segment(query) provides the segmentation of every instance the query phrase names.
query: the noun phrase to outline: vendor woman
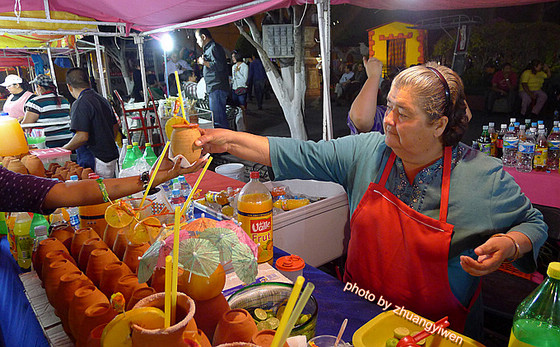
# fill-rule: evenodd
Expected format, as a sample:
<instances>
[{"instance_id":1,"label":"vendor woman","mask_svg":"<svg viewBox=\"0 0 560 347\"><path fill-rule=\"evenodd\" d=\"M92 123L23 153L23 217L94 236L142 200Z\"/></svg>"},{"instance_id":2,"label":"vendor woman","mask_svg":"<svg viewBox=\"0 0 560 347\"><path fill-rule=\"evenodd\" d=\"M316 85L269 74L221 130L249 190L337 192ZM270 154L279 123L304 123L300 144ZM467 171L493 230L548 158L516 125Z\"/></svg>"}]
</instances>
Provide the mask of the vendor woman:
<instances>
[{"instance_id":1,"label":"vendor woman","mask_svg":"<svg viewBox=\"0 0 560 347\"><path fill-rule=\"evenodd\" d=\"M351 233L344 279L385 298L391 302L435 321L448 315L452 328L478 339L481 329L481 310L474 310L468 317L470 306L477 301L480 276L493 272L503 263L511 261L522 271L531 272L535 270L537 253L547 237L547 227L540 212L533 207L510 175L503 170L501 162L459 142L467 128L467 119L464 87L458 75L450 69L433 63L404 70L393 81L388 97L388 109L384 118L385 135L375 132L315 143L287 138L269 138L219 129L205 130L195 144L203 146L206 152L229 152L239 157L271 166L277 179L315 179L335 182L344 186L348 195L351 214Z\"/></svg>"},{"instance_id":2,"label":"vendor woman","mask_svg":"<svg viewBox=\"0 0 560 347\"><path fill-rule=\"evenodd\" d=\"M25 112L24 107L27 101L32 98L34 94L28 90L28 84L24 82L22 78L16 75L7 75L3 83L0 84L0 86L5 87L10 93L10 94L4 104L3 108L3 112L7 112L10 117L20 120L25 116Z\"/></svg>"}]
</instances>

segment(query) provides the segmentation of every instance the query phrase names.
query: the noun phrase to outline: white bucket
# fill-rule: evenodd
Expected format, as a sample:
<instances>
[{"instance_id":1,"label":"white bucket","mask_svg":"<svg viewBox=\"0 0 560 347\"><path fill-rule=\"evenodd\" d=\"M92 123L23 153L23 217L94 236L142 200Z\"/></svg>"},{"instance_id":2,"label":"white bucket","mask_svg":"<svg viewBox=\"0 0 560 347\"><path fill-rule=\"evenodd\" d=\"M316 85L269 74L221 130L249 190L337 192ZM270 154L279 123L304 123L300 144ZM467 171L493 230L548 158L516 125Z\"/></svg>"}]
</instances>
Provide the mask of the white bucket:
<instances>
[{"instance_id":1,"label":"white bucket","mask_svg":"<svg viewBox=\"0 0 560 347\"><path fill-rule=\"evenodd\" d=\"M220 165L215 168L215 172L222 175L241 181L244 181L244 165L240 163L230 163L226 164Z\"/></svg>"}]
</instances>

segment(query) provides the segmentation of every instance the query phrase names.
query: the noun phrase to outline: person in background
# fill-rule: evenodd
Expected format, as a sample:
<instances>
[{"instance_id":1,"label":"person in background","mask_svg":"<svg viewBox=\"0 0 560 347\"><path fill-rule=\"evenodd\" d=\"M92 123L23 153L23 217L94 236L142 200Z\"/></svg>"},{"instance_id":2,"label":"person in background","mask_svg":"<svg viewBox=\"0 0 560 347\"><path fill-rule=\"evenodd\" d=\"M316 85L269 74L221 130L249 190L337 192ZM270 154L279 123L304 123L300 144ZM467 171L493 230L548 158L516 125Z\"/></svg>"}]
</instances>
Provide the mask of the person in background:
<instances>
[{"instance_id":1,"label":"person in background","mask_svg":"<svg viewBox=\"0 0 560 347\"><path fill-rule=\"evenodd\" d=\"M65 207L98 204L108 201L100 190L105 189L109 199L114 200L144 190L150 176L147 171L139 176L133 176L124 178L104 179L101 183L96 180L91 179L74 182L59 182L55 180L29 175L19 174L0 167L0 193L3 198L0 201L0 210L7 212L31 212L43 214L49 214L59 207ZM200 159L191 167L184 169L180 167L180 161L174 163L165 157L153 182L154 187L180 175L197 171L204 166L206 160Z\"/></svg>"},{"instance_id":2,"label":"person in background","mask_svg":"<svg viewBox=\"0 0 560 347\"><path fill-rule=\"evenodd\" d=\"M164 93L164 92L160 83L157 79L154 73L152 73L147 75L147 81L148 87L153 96L154 100L158 100L163 99L165 98Z\"/></svg>"},{"instance_id":3,"label":"person in background","mask_svg":"<svg viewBox=\"0 0 560 347\"><path fill-rule=\"evenodd\" d=\"M44 133L46 137L46 146L50 148L64 146L73 136L70 127L70 119L69 115L70 109L70 105L67 99L62 96L58 95L57 88L50 77L42 73L29 83L36 85L37 96L31 99L25 104L26 114L21 123L45 123L44 129ZM65 122L64 124L48 125L51 121Z\"/></svg>"},{"instance_id":4,"label":"person in background","mask_svg":"<svg viewBox=\"0 0 560 347\"><path fill-rule=\"evenodd\" d=\"M367 79L364 84L361 90L353 102L350 109L347 122L352 134L355 134L363 132L376 131L383 133L383 118L387 109L386 105L378 105L378 96L379 90L382 80L381 74L383 65L381 61L374 57L370 57L368 61L364 56L363 61L367 75Z\"/></svg>"},{"instance_id":5,"label":"person in background","mask_svg":"<svg viewBox=\"0 0 560 347\"><path fill-rule=\"evenodd\" d=\"M87 72L80 68L74 68L67 71L66 80L69 91L76 100L72 105L70 115L71 119L70 128L75 134L72 138L63 148L76 151L79 166L92 168L100 177L109 178L115 177L119 153L115 140L119 130L116 117L110 104L107 100L90 88Z\"/></svg>"},{"instance_id":6,"label":"person in background","mask_svg":"<svg viewBox=\"0 0 560 347\"><path fill-rule=\"evenodd\" d=\"M247 105L247 83L249 71L249 67L243 61L239 52L234 52L232 55L232 63L233 61L232 70L232 96L233 104L240 107L242 111L242 118L244 127L243 132L247 129L246 111Z\"/></svg>"},{"instance_id":7,"label":"person in background","mask_svg":"<svg viewBox=\"0 0 560 347\"><path fill-rule=\"evenodd\" d=\"M551 77L551 72L548 66L537 59L533 59L530 63L527 69L521 74L519 92L522 101L521 110L521 115L525 116L531 103L534 102L534 105L530 112L534 116L538 116L544 105L548 97L546 93L542 89L544 82L544 80Z\"/></svg>"},{"instance_id":8,"label":"person in background","mask_svg":"<svg viewBox=\"0 0 560 347\"><path fill-rule=\"evenodd\" d=\"M132 92L130 96L134 99L135 102L139 102L143 101L142 90L142 75L140 69L140 64L136 61L135 60L131 62L132 68L132 73L133 83L134 83Z\"/></svg>"},{"instance_id":9,"label":"person in background","mask_svg":"<svg viewBox=\"0 0 560 347\"><path fill-rule=\"evenodd\" d=\"M176 51L170 54L170 59L167 63L167 68L169 88L170 89L169 94L171 96L178 96L178 89L177 89L175 73L177 71L180 81L187 80L188 76L193 69L185 60L179 58L179 55Z\"/></svg>"},{"instance_id":10,"label":"person in background","mask_svg":"<svg viewBox=\"0 0 560 347\"><path fill-rule=\"evenodd\" d=\"M222 46L215 42L212 38L210 31L205 28L195 30L196 42L203 50L203 55L198 59L199 64L203 65L203 75L206 86L206 91L209 97L209 106L213 114L215 127L228 129L229 125L226 112L226 103L230 88L228 74L228 66L225 52Z\"/></svg>"},{"instance_id":11,"label":"person in background","mask_svg":"<svg viewBox=\"0 0 560 347\"><path fill-rule=\"evenodd\" d=\"M337 97L337 98L341 98L343 94L345 87L349 84L351 80L354 76L354 72L352 70L350 65L346 65L344 69L344 72L338 82L335 86L335 93Z\"/></svg>"},{"instance_id":12,"label":"person in background","mask_svg":"<svg viewBox=\"0 0 560 347\"><path fill-rule=\"evenodd\" d=\"M265 91L266 79L266 73L262 62L257 54L253 54L253 59L249 66L249 73L248 82L252 85L255 96L257 102L258 110L262 110L263 99Z\"/></svg>"},{"instance_id":13,"label":"person in background","mask_svg":"<svg viewBox=\"0 0 560 347\"><path fill-rule=\"evenodd\" d=\"M188 81L184 82L183 83L183 88L182 88L185 92L184 98L198 99L197 92L197 88L198 84L197 81L197 77L194 71L192 71L188 77Z\"/></svg>"},{"instance_id":14,"label":"person in background","mask_svg":"<svg viewBox=\"0 0 560 347\"><path fill-rule=\"evenodd\" d=\"M3 112L7 112L11 118L15 118L21 121L25 115L25 109L24 107L27 101L35 95L28 90L28 86L26 82L19 76L10 74L6 77L4 81L0 86L4 87L8 90L10 94L4 104L3 108Z\"/></svg>"},{"instance_id":15,"label":"person in background","mask_svg":"<svg viewBox=\"0 0 560 347\"><path fill-rule=\"evenodd\" d=\"M513 262L518 269L528 273L535 271L538 252L547 238L547 227L540 212L534 208L512 177L504 170L501 162L469 147L460 141L467 128L468 118L463 84L459 76L449 68L433 63L405 69L394 79L388 96L387 111L384 121L384 135L374 132L317 142L286 138L264 137L221 129L201 129L202 135L194 144L203 147L203 152L216 153L228 152L240 158L271 166L277 179L312 179L335 182L343 186L348 195L351 216L350 223L351 234L348 249L344 281L383 296L385 300L433 321L448 316L452 329L477 339L482 332L482 303L478 299L480 276L496 271L503 262Z\"/></svg>"},{"instance_id":16,"label":"person in background","mask_svg":"<svg viewBox=\"0 0 560 347\"><path fill-rule=\"evenodd\" d=\"M507 103L509 112L512 112L514 107L516 95L517 87L517 74L513 71L510 63L505 63L501 70L497 71L492 78L492 86L489 96L488 107L491 108L486 111L490 114L492 111L494 103L498 98L505 97L507 98Z\"/></svg>"}]
</instances>

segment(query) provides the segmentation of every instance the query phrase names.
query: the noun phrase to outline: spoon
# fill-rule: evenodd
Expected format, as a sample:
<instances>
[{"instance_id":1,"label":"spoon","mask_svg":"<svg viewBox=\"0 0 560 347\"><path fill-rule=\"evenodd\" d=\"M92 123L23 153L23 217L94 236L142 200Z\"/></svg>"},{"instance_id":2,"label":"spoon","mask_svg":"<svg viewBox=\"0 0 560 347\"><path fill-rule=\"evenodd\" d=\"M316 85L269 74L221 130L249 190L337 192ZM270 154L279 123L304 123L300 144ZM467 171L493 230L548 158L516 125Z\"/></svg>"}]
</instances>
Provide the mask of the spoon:
<instances>
[{"instance_id":1,"label":"spoon","mask_svg":"<svg viewBox=\"0 0 560 347\"><path fill-rule=\"evenodd\" d=\"M341 326L334 344L334 347L337 347L345 330L347 325L348 319L346 318L343 322Z\"/></svg>"}]
</instances>

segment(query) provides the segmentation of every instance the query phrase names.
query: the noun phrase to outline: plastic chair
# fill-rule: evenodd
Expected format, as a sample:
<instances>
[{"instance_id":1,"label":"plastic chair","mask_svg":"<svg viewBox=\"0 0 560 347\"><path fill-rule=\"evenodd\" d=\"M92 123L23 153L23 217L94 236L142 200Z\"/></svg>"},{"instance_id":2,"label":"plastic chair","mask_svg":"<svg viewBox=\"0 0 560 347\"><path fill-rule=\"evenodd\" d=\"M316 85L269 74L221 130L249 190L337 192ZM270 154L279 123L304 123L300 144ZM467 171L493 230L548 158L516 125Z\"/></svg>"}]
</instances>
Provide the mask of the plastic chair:
<instances>
[{"instance_id":1,"label":"plastic chair","mask_svg":"<svg viewBox=\"0 0 560 347\"><path fill-rule=\"evenodd\" d=\"M128 138L131 139L135 132L142 132L145 141L150 142L153 148L164 146L163 140L164 134L161 124L156 105L151 92L148 88L149 98L147 107L141 108L126 109L125 104L117 90L113 90L120 104L123 117L123 121ZM133 128L129 127L127 117L140 120L141 126ZM155 124L152 125L147 121L151 111L155 114ZM153 132L155 130L160 132L156 142ZM144 145L139 147L143 149Z\"/></svg>"}]
</instances>

